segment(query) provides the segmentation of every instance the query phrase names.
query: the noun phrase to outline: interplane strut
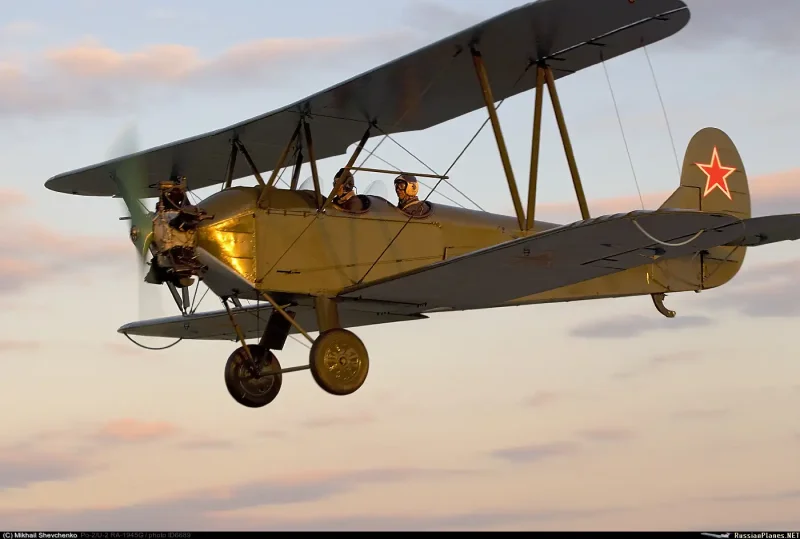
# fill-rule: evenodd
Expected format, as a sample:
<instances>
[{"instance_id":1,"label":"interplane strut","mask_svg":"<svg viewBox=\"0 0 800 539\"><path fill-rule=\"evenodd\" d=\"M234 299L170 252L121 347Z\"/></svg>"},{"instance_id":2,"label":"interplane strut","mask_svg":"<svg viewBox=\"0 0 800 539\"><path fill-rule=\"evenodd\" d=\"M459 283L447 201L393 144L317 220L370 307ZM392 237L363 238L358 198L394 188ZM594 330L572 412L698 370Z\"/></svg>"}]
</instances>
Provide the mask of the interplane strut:
<instances>
[{"instance_id":1,"label":"interplane strut","mask_svg":"<svg viewBox=\"0 0 800 539\"><path fill-rule=\"evenodd\" d=\"M547 85L549 93L577 198L583 221L589 219L590 215L568 132L555 85L552 69L542 62L536 64L536 96L534 112L534 124L531 145L531 164L528 195L527 220L525 215L497 114L485 64L479 51L473 47L472 52L473 62L493 131L515 210L519 226L521 231L531 231L534 227L534 221L541 133L541 120L543 100L543 86Z\"/></svg>"}]
</instances>

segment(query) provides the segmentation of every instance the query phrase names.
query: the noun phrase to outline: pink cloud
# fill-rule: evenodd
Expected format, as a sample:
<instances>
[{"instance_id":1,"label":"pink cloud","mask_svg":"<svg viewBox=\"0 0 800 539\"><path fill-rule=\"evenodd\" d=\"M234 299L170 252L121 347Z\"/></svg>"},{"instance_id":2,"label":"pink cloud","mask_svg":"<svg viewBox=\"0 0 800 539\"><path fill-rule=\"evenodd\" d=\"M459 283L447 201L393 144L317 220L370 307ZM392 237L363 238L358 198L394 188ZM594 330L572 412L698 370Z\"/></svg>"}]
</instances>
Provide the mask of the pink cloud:
<instances>
[{"instance_id":1,"label":"pink cloud","mask_svg":"<svg viewBox=\"0 0 800 539\"><path fill-rule=\"evenodd\" d=\"M544 406L558 400L559 396L556 392L542 391L538 391L538 392L524 401L525 406L534 407L539 407Z\"/></svg>"},{"instance_id":2,"label":"pink cloud","mask_svg":"<svg viewBox=\"0 0 800 539\"><path fill-rule=\"evenodd\" d=\"M150 45L130 52L118 51L90 38L68 46L51 49L29 63L9 62L0 65L0 111L9 114L51 114L71 110L105 111L111 109L131 106L143 93L161 88L181 86L191 90L206 88L236 90L261 87L267 79L272 86L298 74L296 65L304 65L304 73L334 67L345 58L377 54L382 60L385 53L397 52L408 47L408 41L395 34L315 38L264 39L233 45L216 56L204 57L197 48L174 43Z\"/></svg>"},{"instance_id":3,"label":"pink cloud","mask_svg":"<svg viewBox=\"0 0 800 539\"><path fill-rule=\"evenodd\" d=\"M754 215L762 215L778 213L800 213L800 168L748 178ZM637 195L589 200L588 205L592 216L605 215L641 209L642 205ZM536 208L536 220L563 222L576 219L579 214L576 200L570 202L548 203L538 204ZM648 209L656 209L671 195L671 191L643 194L644 206Z\"/></svg>"},{"instance_id":4,"label":"pink cloud","mask_svg":"<svg viewBox=\"0 0 800 539\"><path fill-rule=\"evenodd\" d=\"M164 82L169 82L185 78L190 73L202 67L204 63L199 57L196 49L180 45L171 44L150 46L132 53L121 53L94 41L88 41L69 47L49 51L44 57L55 70L72 77L90 79L94 78L145 77Z\"/></svg>"},{"instance_id":5,"label":"pink cloud","mask_svg":"<svg viewBox=\"0 0 800 539\"><path fill-rule=\"evenodd\" d=\"M4 188L0 187L0 209L6 210L7 209L12 209L18 206L27 204L30 202L30 198L23 192L15 189ZM0 80L2 77L2 65L0 65Z\"/></svg>"},{"instance_id":6,"label":"pink cloud","mask_svg":"<svg viewBox=\"0 0 800 539\"><path fill-rule=\"evenodd\" d=\"M13 352L29 350L39 347L41 343L34 341L8 340L0 340L0 354L9 352Z\"/></svg>"},{"instance_id":7,"label":"pink cloud","mask_svg":"<svg viewBox=\"0 0 800 539\"><path fill-rule=\"evenodd\" d=\"M125 418L111 421L101 427L98 434L102 438L114 441L129 442L140 442L157 440L167 438L176 434L179 429L171 423L159 421L150 422L129 418Z\"/></svg>"},{"instance_id":8,"label":"pink cloud","mask_svg":"<svg viewBox=\"0 0 800 539\"><path fill-rule=\"evenodd\" d=\"M0 294L8 294L22 291L27 286L45 279L52 280L68 274L74 283L76 275L98 266L130 264L134 261L133 248L124 236L115 238L70 234L66 234L27 217L13 214L13 210L31 201L23 194L15 190L0 189L0 227L13 233L0 234Z\"/></svg>"}]
</instances>

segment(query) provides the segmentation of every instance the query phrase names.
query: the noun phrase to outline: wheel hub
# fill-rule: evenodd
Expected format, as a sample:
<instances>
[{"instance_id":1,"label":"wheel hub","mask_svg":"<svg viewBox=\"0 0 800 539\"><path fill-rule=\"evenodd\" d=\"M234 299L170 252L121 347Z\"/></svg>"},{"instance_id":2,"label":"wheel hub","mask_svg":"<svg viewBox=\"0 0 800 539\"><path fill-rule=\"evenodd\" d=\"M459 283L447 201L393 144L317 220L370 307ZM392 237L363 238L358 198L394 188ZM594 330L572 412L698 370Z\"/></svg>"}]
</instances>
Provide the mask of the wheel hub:
<instances>
[{"instance_id":1,"label":"wheel hub","mask_svg":"<svg viewBox=\"0 0 800 539\"><path fill-rule=\"evenodd\" d=\"M361 363L357 351L351 347L347 347L337 344L330 347L326 352L324 362L327 370L330 375L337 380L345 383L350 381L358 375Z\"/></svg>"},{"instance_id":2,"label":"wheel hub","mask_svg":"<svg viewBox=\"0 0 800 539\"><path fill-rule=\"evenodd\" d=\"M238 376L242 389L249 394L254 395L259 395L264 394L270 391L275 382L274 375L271 374L268 362L263 358L254 358L255 368L252 368L247 359L243 357L238 370Z\"/></svg>"},{"instance_id":3,"label":"wheel hub","mask_svg":"<svg viewBox=\"0 0 800 539\"><path fill-rule=\"evenodd\" d=\"M225 382L229 393L238 403L251 408L261 408L274 400L280 391L282 384L281 366L277 358L267 349L258 345L248 345L249 354L244 348L240 348L233 352L229 358L225 368Z\"/></svg>"}]
</instances>

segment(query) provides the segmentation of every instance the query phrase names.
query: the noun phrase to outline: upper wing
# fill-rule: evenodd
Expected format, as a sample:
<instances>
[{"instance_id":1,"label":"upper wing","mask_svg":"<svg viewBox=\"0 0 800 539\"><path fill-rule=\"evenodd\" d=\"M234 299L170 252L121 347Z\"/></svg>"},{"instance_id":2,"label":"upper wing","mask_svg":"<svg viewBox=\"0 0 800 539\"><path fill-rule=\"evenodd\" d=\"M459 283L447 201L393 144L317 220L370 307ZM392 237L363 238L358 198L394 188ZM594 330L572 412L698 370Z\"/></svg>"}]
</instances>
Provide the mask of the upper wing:
<instances>
[{"instance_id":1,"label":"upper wing","mask_svg":"<svg viewBox=\"0 0 800 539\"><path fill-rule=\"evenodd\" d=\"M548 230L535 235L510 241L392 277L353 287L342 292L344 298L378 301L416 303L424 307L421 311L439 308L465 309L495 306L503 302L581 282L646 264L652 261L655 255L668 258L686 255L734 241L743 235L742 221L730 215L679 210L659 210L654 212L642 211L595 218ZM701 231L698 237L682 246Z\"/></svg>"},{"instance_id":2,"label":"upper wing","mask_svg":"<svg viewBox=\"0 0 800 539\"><path fill-rule=\"evenodd\" d=\"M220 183L229 158L232 138L239 137L261 171L272 169L290 138L302 113L310 113L315 154L318 160L344 153L349 145L361 138L368 122L375 121L382 132L391 133L425 129L484 107L483 99L469 52L470 45L475 43L485 60L494 97L497 101L535 87L535 69L528 69L536 60L547 60L559 78L665 38L677 32L689 22L689 11L682 0L541 0L514 9L286 107L226 128L53 177L44 184L51 190L72 194L102 196L113 196L118 192L110 176L118 164L135 156L142 160L151 184L175 174L187 177L191 189L197 189ZM252 172L244 159L237 159L233 179L251 176Z\"/></svg>"}]
</instances>

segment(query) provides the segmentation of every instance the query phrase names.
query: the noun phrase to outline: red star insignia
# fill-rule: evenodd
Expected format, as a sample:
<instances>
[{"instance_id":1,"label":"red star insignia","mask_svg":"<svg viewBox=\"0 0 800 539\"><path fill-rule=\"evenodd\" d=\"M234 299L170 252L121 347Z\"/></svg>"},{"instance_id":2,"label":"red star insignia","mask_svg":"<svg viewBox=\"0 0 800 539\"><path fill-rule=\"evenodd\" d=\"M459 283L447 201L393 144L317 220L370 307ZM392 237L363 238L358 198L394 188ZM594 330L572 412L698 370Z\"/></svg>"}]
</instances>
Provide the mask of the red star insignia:
<instances>
[{"instance_id":1,"label":"red star insignia","mask_svg":"<svg viewBox=\"0 0 800 539\"><path fill-rule=\"evenodd\" d=\"M707 176L707 180L705 190L703 196L708 196L710 192L717 188L728 198L732 200L731 193L727 181L727 179L737 168L723 166L720 161L717 147L715 146L712 153L711 163L707 164L695 163Z\"/></svg>"}]
</instances>

